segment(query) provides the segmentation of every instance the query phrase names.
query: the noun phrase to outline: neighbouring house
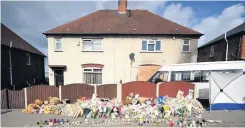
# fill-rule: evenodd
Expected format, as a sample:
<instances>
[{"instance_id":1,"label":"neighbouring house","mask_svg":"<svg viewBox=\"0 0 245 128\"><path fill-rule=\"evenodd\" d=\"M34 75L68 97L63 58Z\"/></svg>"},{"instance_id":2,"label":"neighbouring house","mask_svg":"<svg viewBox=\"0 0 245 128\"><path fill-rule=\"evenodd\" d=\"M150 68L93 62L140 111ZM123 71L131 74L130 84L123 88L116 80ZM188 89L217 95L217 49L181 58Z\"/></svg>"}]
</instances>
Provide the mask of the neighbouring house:
<instances>
[{"instance_id":1,"label":"neighbouring house","mask_svg":"<svg viewBox=\"0 0 245 128\"><path fill-rule=\"evenodd\" d=\"M49 76L49 81L50 85L62 85L74 83L101 84L105 84L134 81L146 81L163 65L168 65L178 63L197 62L197 48L198 40L203 34L178 24L145 10L127 10L127 0L119 0L118 5L118 10L100 10L65 24L52 29L44 33L46 35L48 42L48 54Z\"/></svg>"},{"instance_id":2,"label":"neighbouring house","mask_svg":"<svg viewBox=\"0 0 245 128\"><path fill-rule=\"evenodd\" d=\"M245 22L240 25L232 29L226 33L226 34L227 41L225 40L225 34L223 34L200 47L198 49L198 62L217 61L226 61L226 51L227 51L227 61L245 60ZM227 49L227 42L228 40L228 52L226 49Z\"/></svg>"},{"instance_id":3,"label":"neighbouring house","mask_svg":"<svg viewBox=\"0 0 245 128\"><path fill-rule=\"evenodd\" d=\"M4 88L13 89L15 85L15 89L21 89L27 86L35 84L39 84L45 81L44 72L44 61L45 55L31 45L7 27L5 25L1 24L1 89L6 89Z\"/></svg>"}]
</instances>

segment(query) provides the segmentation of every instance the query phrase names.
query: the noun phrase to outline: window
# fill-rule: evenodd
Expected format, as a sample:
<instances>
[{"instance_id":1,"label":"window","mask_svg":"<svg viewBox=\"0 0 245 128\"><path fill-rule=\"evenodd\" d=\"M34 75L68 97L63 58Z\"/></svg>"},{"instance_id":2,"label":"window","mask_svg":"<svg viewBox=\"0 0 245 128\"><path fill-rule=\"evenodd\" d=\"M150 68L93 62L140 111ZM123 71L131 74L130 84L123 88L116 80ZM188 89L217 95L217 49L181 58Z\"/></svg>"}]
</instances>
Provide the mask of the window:
<instances>
[{"instance_id":1,"label":"window","mask_svg":"<svg viewBox=\"0 0 245 128\"><path fill-rule=\"evenodd\" d=\"M27 52L26 57L27 65L31 65L31 60L29 52L28 54Z\"/></svg>"},{"instance_id":2,"label":"window","mask_svg":"<svg viewBox=\"0 0 245 128\"><path fill-rule=\"evenodd\" d=\"M84 77L84 83L89 84L102 84L102 69L90 68L85 68L83 69Z\"/></svg>"},{"instance_id":3,"label":"window","mask_svg":"<svg viewBox=\"0 0 245 128\"><path fill-rule=\"evenodd\" d=\"M102 51L102 39L83 39L83 51Z\"/></svg>"},{"instance_id":4,"label":"window","mask_svg":"<svg viewBox=\"0 0 245 128\"><path fill-rule=\"evenodd\" d=\"M182 79L180 80L186 81L190 81L191 77L191 73L189 71L185 71L183 72L182 73Z\"/></svg>"},{"instance_id":5,"label":"window","mask_svg":"<svg viewBox=\"0 0 245 128\"><path fill-rule=\"evenodd\" d=\"M165 71L161 71L161 72L158 71L150 80L150 82L152 82L156 84L159 82L167 82L168 80L168 78L169 72Z\"/></svg>"},{"instance_id":6,"label":"window","mask_svg":"<svg viewBox=\"0 0 245 128\"><path fill-rule=\"evenodd\" d=\"M141 50L145 52L149 52L160 51L161 49L161 41L159 40L142 40L142 46Z\"/></svg>"},{"instance_id":7,"label":"window","mask_svg":"<svg viewBox=\"0 0 245 128\"><path fill-rule=\"evenodd\" d=\"M61 39L55 39L55 51L62 51L62 43Z\"/></svg>"},{"instance_id":8,"label":"window","mask_svg":"<svg viewBox=\"0 0 245 128\"><path fill-rule=\"evenodd\" d=\"M171 75L171 81L181 81L181 72L172 72Z\"/></svg>"},{"instance_id":9,"label":"window","mask_svg":"<svg viewBox=\"0 0 245 128\"><path fill-rule=\"evenodd\" d=\"M210 49L210 57L213 57L214 55L214 45L212 45Z\"/></svg>"},{"instance_id":10,"label":"window","mask_svg":"<svg viewBox=\"0 0 245 128\"><path fill-rule=\"evenodd\" d=\"M185 52L190 52L190 40L185 39L183 42L183 46L182 51Z\"/></svg>"},{"instance_id":11,"label":"window","mask_svg":"<svg viewBox=\"0 0 245 128\"><path fill-rule=\"evenodd\" d=\"M181 81L196 82L208 82L208 79L209 71L177 71L177 72L175 71L171 73L171 81Z\"/></svg>"}]
</instances>

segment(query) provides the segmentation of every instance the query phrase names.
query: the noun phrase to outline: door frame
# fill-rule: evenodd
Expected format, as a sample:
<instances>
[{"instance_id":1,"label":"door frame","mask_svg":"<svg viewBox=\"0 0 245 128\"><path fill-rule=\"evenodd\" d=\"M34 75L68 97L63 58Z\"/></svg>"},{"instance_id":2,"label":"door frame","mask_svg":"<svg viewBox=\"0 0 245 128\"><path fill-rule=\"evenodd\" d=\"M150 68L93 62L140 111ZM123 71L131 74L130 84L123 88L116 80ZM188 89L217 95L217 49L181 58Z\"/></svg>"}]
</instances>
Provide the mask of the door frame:
<instances>
[{"instance_id":1,"label":"door frame","mask_svg":"<svg viewBox=\"0 0 245 128\"><path fill-rule=\"evenodd\" d=\"M54 85L56 86L60 86L58 85L57 85L56 76L56 72L57 70L61 70L63 73L63 82L62 87L64 84L64 69L61 69L57 68L52 70L54 70Z\"/></svg>"}]
</instances>

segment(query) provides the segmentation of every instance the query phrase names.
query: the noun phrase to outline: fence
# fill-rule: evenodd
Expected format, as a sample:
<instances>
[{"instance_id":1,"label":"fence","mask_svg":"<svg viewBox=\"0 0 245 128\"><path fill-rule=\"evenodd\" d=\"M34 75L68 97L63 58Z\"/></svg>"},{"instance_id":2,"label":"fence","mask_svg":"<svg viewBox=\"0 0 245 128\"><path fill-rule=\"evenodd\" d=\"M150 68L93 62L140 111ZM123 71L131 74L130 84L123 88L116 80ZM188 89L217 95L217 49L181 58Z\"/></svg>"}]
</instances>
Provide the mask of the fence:
<instances>
[{"instance_id":1,"label":"fence","mask_svg":"<svg viewBox=\"0 0 245 128\"><path fill-rule=\"evenodd\" d=\"M49 97L58 97L61 99L70 99L73 103L77 99L81 97L86 97L91 98L93 93L95 93L101 98L116 98L121 101L124 101L126 97L130 93L138 94L141 96L153 98L162 95L167 95L173 97L175 97L178 91L179 90L184 91L184 95L187 95L190 89L194 90L194 86L192 83L184 82L178 82L174 81L156 85L148 82L140 81L133 81L135 82L130 82L122 84L116 85L118 84L114 84L96 85L98 86L83 84L71 84L57 87L53 86L38 85L25 88L19 91L13 91L5 89L1 91L1 109L10 108L14 108L18 109L27 107L27 104L33 103L37 98L41 100L48 100Z\"/></svg>"},{"instance_id":2,"label":"fence","mask_svg":"<svg viewBox=\"0 0 245 128\"><path fill-rule=\"evenodd\" d=\"M70 102L75 102L76 100L77 99L81 97L86 97L91 98L93 93L95 92L94 90L94 86L89 85L85 84L71 84L69 85L63 86L61 89L61 93L62 97L61 95L62 98L60 99L69 99L72 101Z\"/></svg>"},{"instance_id":3,"label":"fence","mask_svg":"<svg viewBox=\"0 0 245 128\"><path fill-rule=\"evenodd\" d=\"M151 97L156 97L156 85L148 82L140 81L136 81L132 82L126 83L122 85L122 101L125 101L126 95L127 97L129 93L139 94L140 96Z\"/></svg>"},{"instance_id":4,"label":"fence","mask_svg":"<svg viewBox=\"0 0 245 128\"><path fill-rule=\"evenodd\" d=\"M1 90L1 109L19 109L27 107L27 104L33 103L36 99L44 100L48 100L50 96L51 97L58 97L61 99L70 99L72 103L73 102L74 102L81 97L86 97L91 98L93 93L96 92L97 87L93 85L81 84L68 84L70 85L60 86L59 87L44 85L39 85L28 87L18 91L14 91L6 89ZM98 87L98 91L97 93L104 97L110 98L117 97L117 85L115 84L107 84L103 85L99 85ZM104 89L102 91L101 87L102 88Z\"/></svg>"}]
</instances>

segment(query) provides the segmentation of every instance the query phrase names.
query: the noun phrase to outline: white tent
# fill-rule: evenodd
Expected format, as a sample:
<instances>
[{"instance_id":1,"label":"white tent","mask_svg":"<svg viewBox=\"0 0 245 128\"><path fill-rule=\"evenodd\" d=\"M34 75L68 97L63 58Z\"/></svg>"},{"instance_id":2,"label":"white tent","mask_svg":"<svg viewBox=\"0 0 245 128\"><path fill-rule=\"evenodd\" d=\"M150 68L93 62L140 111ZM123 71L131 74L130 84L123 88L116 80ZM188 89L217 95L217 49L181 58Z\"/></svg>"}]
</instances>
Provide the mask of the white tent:
<instances>
[{"instance_id":1,"label":"white tent","mask_svg":"<svg viewBox=\"0 0 245 128\"><path fill-rule=\"evenodd\" d=\"M245 74L242 72L231 73L211 72L210 75L210 100L210 110L245 110Z\"/></svg>"}]
</instances>

